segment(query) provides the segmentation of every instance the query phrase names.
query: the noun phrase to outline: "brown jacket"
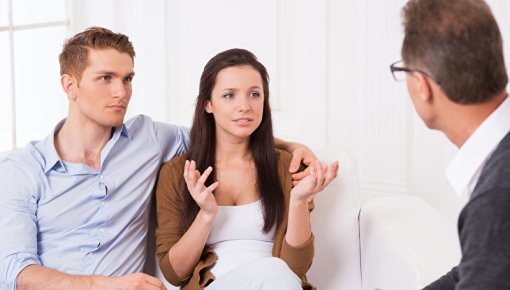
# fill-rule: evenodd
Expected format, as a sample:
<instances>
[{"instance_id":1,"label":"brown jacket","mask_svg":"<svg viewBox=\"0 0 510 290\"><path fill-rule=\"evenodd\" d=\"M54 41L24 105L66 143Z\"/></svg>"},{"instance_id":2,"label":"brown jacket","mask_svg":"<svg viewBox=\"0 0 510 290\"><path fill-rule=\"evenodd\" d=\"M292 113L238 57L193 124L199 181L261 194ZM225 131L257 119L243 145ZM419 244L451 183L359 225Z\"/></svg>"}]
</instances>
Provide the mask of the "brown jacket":
<instances>
[{"instance_id":1,"label":"brown jacket","mask_svg":"<svg viewBox=\"0 0 510 290\"><path fill-rule=\"evenodd\" d=\"M215 262L217 257L214 251L209 247L205 247L201 256L190 277L182 280L174 271L168 257L168 250L185 234L180 230L181 215L183 208L183 193L182 189L186 185L182 176L184 170L185 156L178 156L166 163L160 171L156 194L157 210L156 250L161 270L167 280L173 284L187 290L203 289L216 278L209 269ZM288 170L292 156L286 152L277 150L278 172L285 197L285 213L283 221L275 233L275 238L272 253L274 257L283 259L302 281L303 289L315 289L312 285L307 282L306 273L311 265L314 253L314 240L313 235L309 240L299 247L293 247L287 244L284 238L287 226L289 199L292 184L291 175ZM314 204L310 203L309 207L312 211Z\"/></svg>"}]
</instances>

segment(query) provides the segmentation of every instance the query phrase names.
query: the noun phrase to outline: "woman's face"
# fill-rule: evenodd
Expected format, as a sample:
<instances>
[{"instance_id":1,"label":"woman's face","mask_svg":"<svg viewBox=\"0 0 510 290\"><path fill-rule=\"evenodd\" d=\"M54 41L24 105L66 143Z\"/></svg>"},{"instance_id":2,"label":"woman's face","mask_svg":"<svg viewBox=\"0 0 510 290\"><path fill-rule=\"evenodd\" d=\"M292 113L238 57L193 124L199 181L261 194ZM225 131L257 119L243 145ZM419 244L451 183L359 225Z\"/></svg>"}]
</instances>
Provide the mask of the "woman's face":
<instances>
[{"instance_id":1,"label":"woman's face","mask_svg":"<svg viewBox=\"0 0 510 290\"><path fill-rule=\"evenodd\" d=\"M236 139L249 139L249 136L257 129L261 122L263 114L264 98L263 82L259 72L249 65L241 65L239 66L228 67L219 71L217 75L215 85L212 91L211 100L206 103L206 112L213 114L215 121L217 139L223 138Z\"/></svg>"}]
</instances>

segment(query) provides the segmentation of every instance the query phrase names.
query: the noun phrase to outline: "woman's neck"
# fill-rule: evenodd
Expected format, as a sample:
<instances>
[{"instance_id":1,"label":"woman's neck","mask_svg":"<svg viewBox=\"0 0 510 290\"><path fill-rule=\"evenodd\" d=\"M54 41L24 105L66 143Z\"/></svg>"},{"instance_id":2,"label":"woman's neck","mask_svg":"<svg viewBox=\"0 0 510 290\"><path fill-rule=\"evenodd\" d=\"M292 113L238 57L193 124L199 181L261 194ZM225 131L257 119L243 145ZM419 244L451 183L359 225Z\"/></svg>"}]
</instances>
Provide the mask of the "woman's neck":
<instances>
[{"instance_id":1,"label":"woman's neck","mask_svg":"<svg viewBox=\"0 0 510 290\"><path fill-rule=\"evenodd\" d=\"M250 161L252 156L249 147L249 139L244 140L217 140L216 145L216 163L228 163L238 161Z\"/></svg>"}]
</instances>

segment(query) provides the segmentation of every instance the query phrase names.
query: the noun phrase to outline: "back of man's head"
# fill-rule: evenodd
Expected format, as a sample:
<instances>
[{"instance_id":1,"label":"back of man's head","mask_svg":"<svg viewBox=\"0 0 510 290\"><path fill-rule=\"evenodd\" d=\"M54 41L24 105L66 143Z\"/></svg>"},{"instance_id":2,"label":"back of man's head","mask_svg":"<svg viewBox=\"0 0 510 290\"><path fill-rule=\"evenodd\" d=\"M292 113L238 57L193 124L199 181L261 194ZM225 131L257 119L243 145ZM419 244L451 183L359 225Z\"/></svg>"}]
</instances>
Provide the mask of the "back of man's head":
<instances>
[{"instance_id":1,"label":"back of man's head","mask_svg":"<svg viewBox=\"0 0 510 290\"><path fill-rule=\"evenodd\" d=\"M402 10L403 23L405 34L402 49L402 58L408 67L425 71L434 80L440 83L441 88L451 101L461 104L473 104L485 102L505 89L508 79L506 72L503 54L502 39L499 29L490 9L484 0L410 0Z\"/></svg>"},{"instance_id":2,"label":"back of man's head","mask_svg":"<svg viewBox=\"0 0 510 290\"><path fill-rule=\"evenodd\" d=\"M135 53L134 48L128 37L126 35L119 33L115 33L105 28L97 27L91 27L75 35L64 43L63 50L59 56L60 66L60 71L61 75L66 74L74 76L78 80L80 80L83 72L87 66L88 54L89 49L114 49L120 52L129 54L132 60L134 61Z\"/></svg>"}]
</instances>

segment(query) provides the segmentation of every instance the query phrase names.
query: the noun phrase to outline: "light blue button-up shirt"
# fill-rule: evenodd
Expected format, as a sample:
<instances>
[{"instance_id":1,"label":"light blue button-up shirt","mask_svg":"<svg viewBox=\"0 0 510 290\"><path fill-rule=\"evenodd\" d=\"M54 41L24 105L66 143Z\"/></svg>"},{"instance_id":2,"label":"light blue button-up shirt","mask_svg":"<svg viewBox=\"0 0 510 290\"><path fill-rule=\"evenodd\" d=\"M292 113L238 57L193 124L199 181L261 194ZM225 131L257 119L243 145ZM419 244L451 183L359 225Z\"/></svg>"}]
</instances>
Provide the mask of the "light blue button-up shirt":
<instances>
[{"instance_id":1,"label":"light blue button-up shirt","mask_svg":"<svg viewBox=\"0 0 510 290\"><path fill-rule=\"evenodd\" d=\"M0 269L1 289L16 289L16 278L21 270L31 264L43 265L70 274L93 275L122 275L143 270L151 197L158 171L162 163L183 152L189 140L189 132L187 128L152 121L148 116L138 115L117 128L101 153L101 166L98 171L85 165L60 160L54 145L54 133L59 130L63 122L56 127L55 131L43 140L29 143L26 147L7 156L0 161Z\"/></svg>"}]
</instances>

